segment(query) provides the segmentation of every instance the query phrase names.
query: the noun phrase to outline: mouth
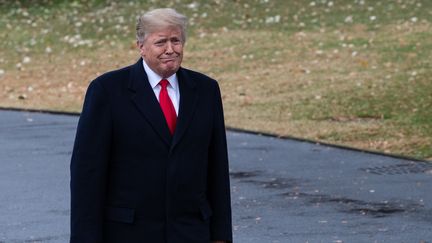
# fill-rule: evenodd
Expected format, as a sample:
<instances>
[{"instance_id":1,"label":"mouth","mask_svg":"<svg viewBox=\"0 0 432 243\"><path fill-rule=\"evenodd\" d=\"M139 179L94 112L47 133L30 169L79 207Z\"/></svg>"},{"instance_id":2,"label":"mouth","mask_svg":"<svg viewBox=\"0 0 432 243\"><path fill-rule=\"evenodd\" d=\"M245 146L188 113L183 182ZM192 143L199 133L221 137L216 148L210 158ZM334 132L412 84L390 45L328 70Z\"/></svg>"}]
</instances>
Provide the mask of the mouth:
<instances>
[{"instance_id":1,"label":"mouth","mask_svg":"<svg viewBox=\"0 0 432 243\"><path fill-rule=\"evenodd\" d=\"M178 58L179 57L172 57L168 58L161 58L161 61L165 63L172 62L176 61Z\"/></svg>"}]
</instances>

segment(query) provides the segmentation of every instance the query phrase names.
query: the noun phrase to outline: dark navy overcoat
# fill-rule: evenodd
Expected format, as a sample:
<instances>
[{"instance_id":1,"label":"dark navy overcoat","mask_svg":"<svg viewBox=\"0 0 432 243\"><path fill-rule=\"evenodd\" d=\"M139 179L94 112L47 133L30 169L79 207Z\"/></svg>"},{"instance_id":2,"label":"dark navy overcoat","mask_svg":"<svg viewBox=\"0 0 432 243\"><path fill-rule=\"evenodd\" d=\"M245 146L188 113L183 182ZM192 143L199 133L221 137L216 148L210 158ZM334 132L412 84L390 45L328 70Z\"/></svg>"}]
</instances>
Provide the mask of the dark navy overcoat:
<instances>
[{"instance_id":1,"label":"dark navy overcoat","mask_svg":"<svg viewBox=\"0 0 432 243\"><path fill-rule=\"evenodd\" d=\"M232 240L230 193L227 146L220 90L216 81L200 73L183 68L177 71L180 93L179 111L175 133L171 135L156 97L149 83L140 58L136 64L104 74L91 82L87 91L77 130L70 167L71 177L71 243L208 243L212 240Z\"/></svg>"}]
</instances>

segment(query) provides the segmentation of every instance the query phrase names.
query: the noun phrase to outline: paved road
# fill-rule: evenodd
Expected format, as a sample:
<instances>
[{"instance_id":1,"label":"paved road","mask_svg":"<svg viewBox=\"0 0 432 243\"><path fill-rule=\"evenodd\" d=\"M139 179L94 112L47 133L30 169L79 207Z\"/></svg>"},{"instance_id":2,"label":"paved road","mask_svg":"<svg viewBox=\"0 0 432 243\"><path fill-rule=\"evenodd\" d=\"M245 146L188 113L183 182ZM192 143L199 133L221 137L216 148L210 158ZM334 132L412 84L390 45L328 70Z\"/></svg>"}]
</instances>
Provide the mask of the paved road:
<instances>
[{"instance_id":1,"label":"paved road","mask_svg":"<svg viewBox=\"0 0 432 243\"><path fill-rule=\"evenodd\" d=\"M400 242L407 243L432 242L432 165L424 162L415 162L296 141L228 131L231 166L234 236L236 243L261 242L310 242ZM0 243L42 242L61 243L67 242L69 231L69 160L78 117L71 116L9 111L0 111Z\"/></svg>"}]
</instances>

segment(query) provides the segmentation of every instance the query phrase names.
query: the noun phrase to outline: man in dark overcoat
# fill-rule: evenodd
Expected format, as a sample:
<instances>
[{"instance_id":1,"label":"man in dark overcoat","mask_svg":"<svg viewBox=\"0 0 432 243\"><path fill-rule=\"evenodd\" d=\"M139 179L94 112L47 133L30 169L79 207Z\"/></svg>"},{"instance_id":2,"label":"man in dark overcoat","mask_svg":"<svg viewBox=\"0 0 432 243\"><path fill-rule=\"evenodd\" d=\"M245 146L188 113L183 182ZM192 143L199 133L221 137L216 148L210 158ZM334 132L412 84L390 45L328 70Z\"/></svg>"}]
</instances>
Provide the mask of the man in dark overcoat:
<instances>
[{"instance_id":1,"label":"man in dark overcoat","mask_svg":"<svg viewBox=\"0 0 432 243\"><path fill-rule=\"evenodd\" d=\"M139 18L137 26L137 44L141 57L135 64L103 74L91 82L87 91L77 130L71 161L71 243L189 243L232 242L232 231L227 147L221 95L218 84L215 80L203 74L181 67L186 36L186 17L172 9L154 9Z\"/></svg>"}]
</instances>

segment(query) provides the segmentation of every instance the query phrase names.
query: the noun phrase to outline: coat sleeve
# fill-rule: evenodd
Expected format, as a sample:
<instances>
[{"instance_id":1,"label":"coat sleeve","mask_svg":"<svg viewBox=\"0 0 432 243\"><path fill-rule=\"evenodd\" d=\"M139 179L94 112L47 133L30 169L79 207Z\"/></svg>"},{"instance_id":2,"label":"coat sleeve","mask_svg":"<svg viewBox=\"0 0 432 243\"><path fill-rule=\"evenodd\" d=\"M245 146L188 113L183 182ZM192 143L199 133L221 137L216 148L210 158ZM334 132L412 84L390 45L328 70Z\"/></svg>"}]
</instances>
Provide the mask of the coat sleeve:
<instances>
[{"instance_id":1,"label":"coat sleeve","mask_svg":"<svg viewBox=\"0 0 432 243\"><path fill-rule=\"evenodd\" d=\"M70 167L71 179L70 183L71 197L71 230L70 243L102 243L103 225L104 204L106 189L106 177L110 151L111 135L111 127L110 108L107 94L102 85L95 80L90 84L86 94L82 112L79 119L71 161Z\"/></svg>"},{"instance_id":2,"label":"coat sleeve","mask_svg":"<svg viewBox=\"0 0 432 243\"><path fill-rule=\"evenodd\" d=\"M211 240L221 240L229 242L232 242L231 202L230 197L229 167L228 162L228 157L226 137L223 110L220 90L216 82L216 85L214 103L215 107L212 136L209 151L208 184L208 199L213 212L210 223Z\"/></svg>"}]
</instances>

